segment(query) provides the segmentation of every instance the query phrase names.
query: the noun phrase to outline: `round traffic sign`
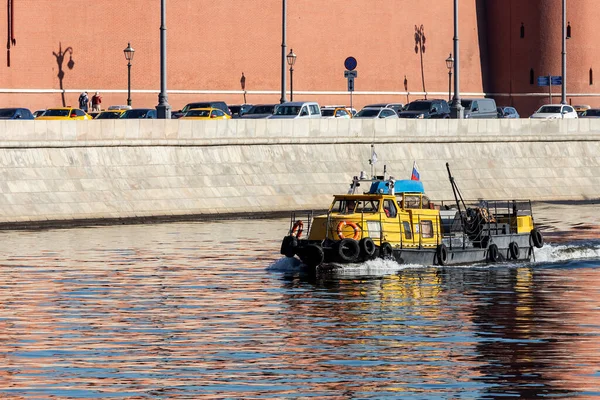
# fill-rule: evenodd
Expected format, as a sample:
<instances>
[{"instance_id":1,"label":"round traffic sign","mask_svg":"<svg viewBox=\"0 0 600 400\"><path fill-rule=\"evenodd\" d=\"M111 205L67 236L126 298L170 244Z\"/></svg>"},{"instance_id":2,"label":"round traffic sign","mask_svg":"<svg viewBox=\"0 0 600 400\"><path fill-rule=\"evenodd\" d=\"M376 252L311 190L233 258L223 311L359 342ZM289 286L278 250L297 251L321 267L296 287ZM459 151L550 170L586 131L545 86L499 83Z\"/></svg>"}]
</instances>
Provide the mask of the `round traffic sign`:
<instances>
[{"instance_id":1,"label":"round traffic sign","mask_svg":"<svg viewBox=\"0 0 600 400\"><path fill-rule=\"evenodd\" d=\"M344 62L344 65L347 70L354 70L357 66L357 60L353 57L347 57Z\"/></svg>"}]
</instances>

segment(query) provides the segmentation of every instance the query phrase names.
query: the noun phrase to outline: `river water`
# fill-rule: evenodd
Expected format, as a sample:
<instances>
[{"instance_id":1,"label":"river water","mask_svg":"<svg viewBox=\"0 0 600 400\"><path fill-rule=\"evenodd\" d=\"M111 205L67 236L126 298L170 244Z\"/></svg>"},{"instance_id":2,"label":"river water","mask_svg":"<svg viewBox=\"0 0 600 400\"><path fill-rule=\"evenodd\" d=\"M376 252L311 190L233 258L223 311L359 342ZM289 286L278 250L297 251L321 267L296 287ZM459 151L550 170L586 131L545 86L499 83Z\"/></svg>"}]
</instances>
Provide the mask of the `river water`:
<instances>
[{"instance_id":1,"label":"river water","mask_svg":"<svg viewBox=\"0 0 600 400\"><path fill-rule=\"evenodd\" d=\"M504 398L600 398L600 206L592 204L542 204L535 204L536 222L542 228L547 244L535 252L536 263L481 265L461 267L402 266L390 261L373 261L324 275L305 274L297 262L279 256L280 241L288 230L288 220L256 220L161 224L2 232L0 278L0 399L69 399L114 398L118 399L311 398L491 399Z\"/></svg>"}]
</instances>

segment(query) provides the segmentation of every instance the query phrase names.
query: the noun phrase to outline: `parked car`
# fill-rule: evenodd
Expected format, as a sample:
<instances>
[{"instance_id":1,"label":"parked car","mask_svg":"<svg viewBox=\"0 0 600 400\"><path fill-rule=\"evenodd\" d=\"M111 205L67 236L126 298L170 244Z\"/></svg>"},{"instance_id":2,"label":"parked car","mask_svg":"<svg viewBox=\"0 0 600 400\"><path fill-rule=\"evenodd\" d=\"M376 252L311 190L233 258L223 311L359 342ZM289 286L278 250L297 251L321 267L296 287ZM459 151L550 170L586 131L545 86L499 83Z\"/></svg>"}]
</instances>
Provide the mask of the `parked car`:
<instances>
[{"instance_id":1,"label":"parked car","mask_svg":"<svg viewBox=\"0 0 600 400\"><path fill-rule=\"evenodd\" d=\"M369 108L375 107L380 108L389 108L393 109L396 113L398 113L402 111L404 107L404 103L376 103L378 104L374 104L366 105L364 108L370 107Z\"/></svg>"},{"instance_id":2,"label":"parked car","mask_svg":"<svg viewBox=\"0 0 600 400\"><path fill-rule=\"evenodd\" d=\"M584 111L581 116L578 117L582 118L600 118L600 109L589 109L585 111Z\"/></svg>"},{"instance_id":3,"label":"parked car","mask_svg":"<svg viewBox=\"0 0 600 400\"><path fill-rule=\"evenodd\" d=\"M276 106L274 113L267 118L274 119L284 119L307 118L321 118L321 113L319 104L315 102L286 102Z\"/></svg>"},{"instance_id":4,"label":"parked car","mask_svg":"<svg viewBox=\"0 0 600 400\"><path fill-rule=\"evenodd\" d=\"M539 119L548 119L567 118L569 119L578 118L577 114L573 107L569 105L554 104L550 104L541 106L535 113L530 116L530 118Z\"/></svg>"},{"instance_id":5,"label":"parked car","mask_svg":"<svg viewBox=\"0 0 600 400\"><path fill-rule=\"evenodd\" d=\"M243 104L241 105L230 105L229 108L232 118L239 118L252 108L252 104Z\"/></svg>"},{"instance_id":6,"label":"parked car","mask_svg":"<svg viewBox=\"0 0 600 400\"><path fill-rule=\"evenodd\" d=\"M273 114L276 106L276 104L259 104L253 106L246 112L240 118L247 119L255 119L266 118Z\"/></svg>"},{"instance_id":7,"label":"parked car","mask_svg":"<svg viewBox=\"0 0 600 400\"><path fill-rule=\"evenodd\" d=\"M108 107L107 110L128 110L133 108L129 105L112 105Z\"/></svg>"},{"instance_id":8,"label":"parked car","mask_svg":"<svg viewBox=\"0 0 600 400\"><path fill-rule=\"evenodd\" d=\"M497 114L498 118L512 119L516 118L520 118L520 116L517 111L514 107L510 107L504 106L506 107L497 107Z\"/></svg>"},{"instance_id":9,"label":"parked car","mask_svg":"<svg viewBox=\"0 0 600 400\"><path fill-rule=\"evenodd\" d=\"M0 108L0 119L7 120L15 120L19 119L26 120L33 120L34 117L30 110L26 108Z\"/></svg>"},{"instance_id":10,"label":"parked car","mask_svg":"<svg viewBox=\"0 0 600 400\"><path fill-rule=\"evenodd\" d=\"M198 102L190 103L185 106L180 110L172 113L172 118L175 119L182 117L186 112L192 109L207 108L212 108L219 109L229 116L231 117L231 112L228 106L225 102L221 101L211 101L207 102Z\"/></svg>"},{"instance_id":11,"label":"parked car","mask_svg":"<svg viewBox=\"0 0 600 400\"><path fill-rule=\"evenodd\" d=\"M321 114L323 118L339 118L348 119L352 118L352 115L350 111L344 107L338 107L334 108L328 107L324 107L322 108L321 109Z\"/></svg>"},{"instance_id":12,"label":"parked car","mask_svg":"<svg viewBox=\"0 0 600 400\"><path fill-rule=\"evenodd\" d=\"M80 109L69 107L58 107L56 108L49 108L45 111L43 115L36 118L38 120L90 120L92 119L87 113Z\"/></svg>"},{"instance_id":13,"label":"parked car","mask_svg":"<svg viewBox=\"0 0 600 400\"><path fill-rule=\"evenodd\" d=\"M126 110L120 110L116 109L118 110L106 110L102 111L94 118L95 120L104 119L119 119Z\"/></svg>"},{"instance_id":14,"label":"parked car","mask_svg":"<svg viewBox=\"0 0 600 400\"><path fill-rule=\"evenodd\" d=\"M150 108L135 108L133 109L127 110L122 114L120 118L125 119L157 119L156 109Z\"/></svg>"},{"instance_id":15,"label":"parked car","mask_svg":"<svg viewBox=\"0 0 600 400\"><path fill-rule=\"evenodd\" d=\"M100 111L88 111L87 114L93 119L95 119L100 113Z\"/></svg>"},{"instance_id":16,"label":"parked car","mask_svg":"<svg viewBox=\"0 0 600 400\"><path fill-rule=\"evenodd\" d=\"M366 106L357 113L354 118L398 118L398 114L392 108L380 107L372 107Z\"/></svg>"},{"instance_id":17,"label":"parked car","mask_svg":"<svg viewBox=\"0 0 600 400\"><path fill-rule=\"evenodd\" d=\"M450 118L450 109L446 100L440 99L424 99L420 100L416 100L406 105L403 110L397 115L401 118L406 118L429 119L427 118L443 119Z\"/></svg>"},{"instance_id":18,"label":"parked car","mask_svg":"<svg viewBox=\"0 0 600 400\"><path fill-rule=\"evenodd\" d=\"M354 108L343 105L326 105L320 108L323 113L323 109L326 108L334 108L332 109L339 108L344 108L348 110L351 114L352 118L353 117L357 114L358 111Z\"/></svg>"},{"instance_id":19,"label":"parked car","mask_svg":"<svg viewBox=\"0 0 600 400\"><path fill-rule=\"evenodd\" d=\"M231 116L227 114L220 109L212 108L199 108L195 109L191 109L186 112L180 119L187 120L201 120L224 119L231 119Z\"/></svg>"},{"instance_id":20,"label":"parked car","mask_svg":"<svg viewBox=\"0 0 600 400\"><path fill-rule=\"evenodd\" d=\"M471 119L490 118L494 119L498 118L497 107L494 99L479 98L475 98L471 99L467 98L465 99L461 99L461 104L464 109L464 119Z\"/></svg>"},{"instance_id":21,"label":"parked car","mask_svg":"<svg viewBox=\"0 0 600 400\"><path fill-rule=\"evenodd\" d=\"M42 115L43 115L43 113L47 110L45 109L40 109L33 112L33 114L34 118L36 118Z\"/></svg>"},{"instance_id":22,"label":"parked car","mask_svg":"<svg viewBox=\"0 0 600 400\"><path fill-rule=\"evenodd\" d=\"M573 107L577 113L580 118L584 112L592 108L591 107L590 105L574 105Z\"/></svg>"}]
</instances>

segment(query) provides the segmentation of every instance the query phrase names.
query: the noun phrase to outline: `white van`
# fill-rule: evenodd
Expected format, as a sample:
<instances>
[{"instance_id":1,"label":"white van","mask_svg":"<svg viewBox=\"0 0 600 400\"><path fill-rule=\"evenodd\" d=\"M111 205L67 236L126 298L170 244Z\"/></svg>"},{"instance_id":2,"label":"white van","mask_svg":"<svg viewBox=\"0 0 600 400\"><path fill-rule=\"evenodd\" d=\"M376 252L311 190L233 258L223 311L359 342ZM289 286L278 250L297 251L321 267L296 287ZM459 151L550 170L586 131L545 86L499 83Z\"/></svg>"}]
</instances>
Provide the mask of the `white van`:
<instances>
[{"instance_id":1,"label":"white van","mask_svg":"<svg viewBox=\"0 0 600 400\"><path fill-rule=\"evenodd\" d=\"M497 107L494 99L480 98L471 98L469 99L461 99L461 104L464 108L464 118L498 118Z\"/></svg>"},{"instance_id":2,"label":"white van","mask_svg":"<svg viewBox=\"0 0 600 400\"><path fill-rule=\"evenodd\" d=\"M319 104L315 102L286 102L276 106L274 113L267 118L274 119L284 119L307 118L321 118L321 112Z\"/></svg>"}]
</instances>

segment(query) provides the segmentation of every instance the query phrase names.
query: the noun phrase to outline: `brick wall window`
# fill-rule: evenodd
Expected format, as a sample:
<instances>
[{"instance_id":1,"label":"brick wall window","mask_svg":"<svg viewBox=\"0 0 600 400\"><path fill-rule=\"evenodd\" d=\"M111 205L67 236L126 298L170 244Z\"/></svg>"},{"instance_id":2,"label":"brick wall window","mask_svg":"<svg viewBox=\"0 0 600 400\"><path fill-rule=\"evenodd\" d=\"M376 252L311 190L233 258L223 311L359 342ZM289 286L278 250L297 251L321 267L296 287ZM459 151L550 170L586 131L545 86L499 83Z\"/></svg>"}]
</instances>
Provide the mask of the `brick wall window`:
<instances>
[{"instance_id":1,"label":"brick wall window","mask_svg":"<svg viewBox=\"0 0 600 400\"><path fill-rule=\"evenodd\" d=\"M535 84L534 83L534 71L532 67L530 70L529 78L530 84L531 85Z\"/></svg>"}]
</instances>

